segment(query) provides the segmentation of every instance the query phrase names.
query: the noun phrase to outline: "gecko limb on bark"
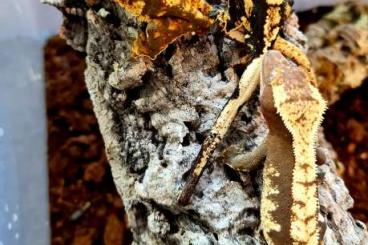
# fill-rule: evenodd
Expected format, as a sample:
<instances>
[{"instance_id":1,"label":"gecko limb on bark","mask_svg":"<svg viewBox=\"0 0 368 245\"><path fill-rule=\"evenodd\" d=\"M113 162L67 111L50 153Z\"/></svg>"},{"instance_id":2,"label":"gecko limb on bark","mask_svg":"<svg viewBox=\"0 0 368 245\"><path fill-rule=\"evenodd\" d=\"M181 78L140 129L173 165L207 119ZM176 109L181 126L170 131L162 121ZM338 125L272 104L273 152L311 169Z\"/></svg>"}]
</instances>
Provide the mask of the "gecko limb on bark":
<instances>
[{"instance_id":1,"label":"gecko limb on bark","mask_svg":"<svg viewBox=\"0 0 368 245\"><path fill-rule=\"evenodd\" d=\"M262 165L262 163L266 157L267 151L267 144L265 139L263 142L250 152L244 153L237 147L233 146L228 147L222 154L221 157L227 164L233 168L238 171L245 172L253 171Z\"/></svg>"}]
</instances>

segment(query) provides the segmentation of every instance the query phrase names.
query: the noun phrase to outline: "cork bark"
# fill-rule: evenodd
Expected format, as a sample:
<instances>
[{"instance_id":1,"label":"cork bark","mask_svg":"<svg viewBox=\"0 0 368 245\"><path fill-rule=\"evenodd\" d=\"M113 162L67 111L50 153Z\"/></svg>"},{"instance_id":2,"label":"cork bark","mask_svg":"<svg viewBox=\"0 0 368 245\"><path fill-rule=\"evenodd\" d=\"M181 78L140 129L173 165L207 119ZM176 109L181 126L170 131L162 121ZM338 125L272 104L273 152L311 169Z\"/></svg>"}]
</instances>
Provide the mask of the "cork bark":
<instances>
[{"instance_id":1,"label":"cork bark","mask_svg":"<svg viewBox=\"0 0 368 245\"><path fill-rule=\"evenodd\" d=\"M190 205L183 207L178 206L176 200L186 180L186 174L197 155L204 138L210 130L222 108L234 90L244 67L241 61L245 60L244 48L219 33L197 36L183 36L153 61L148 58L131 59L131 45L142 27L134 17L130 16L113 1L101 0L69 1L65 0L42 0L59 8L64 13L64 21L61 32L70 45L86 54L87 68L85 72L87 86L92 99L116 186L123 200L129 219L129 226L133 234L133 244L265 244L259 225L260 194L262 189L262 166L248 173L240 174L226 165L223 154L229 146L238 149L235 154L241 154L252 150L265 139L268 130L259 110L259 100L257 94L241 109L228 134L211 159L211 167L206 170L196 189ZM319 196L322 222L326 227L324 240L326 244L363 244L368 242L368 236L364 224L353 219L348 210L354 204L341 178L337 176L335 164L336 158L329 144L324 141L321 133L320 149L323 153L319 169ZM289 26L290 38L297 41L304 40L303 36L292 22Z\"/></svg>"}]
</instances>

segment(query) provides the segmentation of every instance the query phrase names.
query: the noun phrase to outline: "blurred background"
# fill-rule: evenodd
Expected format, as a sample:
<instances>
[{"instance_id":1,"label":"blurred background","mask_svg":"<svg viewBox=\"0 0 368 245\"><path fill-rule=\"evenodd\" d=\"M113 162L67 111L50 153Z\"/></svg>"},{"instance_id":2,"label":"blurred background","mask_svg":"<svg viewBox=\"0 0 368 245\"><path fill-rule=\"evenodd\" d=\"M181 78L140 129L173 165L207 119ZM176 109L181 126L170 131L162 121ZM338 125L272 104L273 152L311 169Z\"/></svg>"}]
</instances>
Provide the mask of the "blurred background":
<instances>
[{"instance_id":1,"label":"blurred background","mask_svg":"<svg viewBox=\"0 0 368 245\"><path fill-rule=\"evenodd\" d=\"M0 116L0 245L18 244L49 244L48 182L46 158L46 127L45 86L43 72L43 47L48 37L57 33L61 20L61 14L54 8L40 4L37 0L1 0L0 5Z\"/></svg>"},{"instance_id":2,"label":"blurred background","mask_svg":"<svg viewBox=\"0 0 368 245\"><path fill-rule=\"evenodd\" d=\"M127 223L123 205L115 189L104 151L103 144L85 85L83 72L85 68L84 54L74 50L56 35L61 23L62 16L55 8L41 4L38 0L0 0L0 7L0 245L37 244L129 244L131 239L126 227ZM328 112L325 122L327 137L337 151L341 162L348 163L346 167L345 181L357 202L353 215L367 223L367 199L361 192L367 189L367 184L353 185L364 182L352 179L360 170L365 169L359 178L366 178L368 153L368 96L368 87L366 82L361 88L347 92ZM300 17L304 27L311 22L315 21L330 9L309 10L319 5L331 4L336 1L301 1L296 1L296 8L301 11Z\"/></svg>"}]
</instances>

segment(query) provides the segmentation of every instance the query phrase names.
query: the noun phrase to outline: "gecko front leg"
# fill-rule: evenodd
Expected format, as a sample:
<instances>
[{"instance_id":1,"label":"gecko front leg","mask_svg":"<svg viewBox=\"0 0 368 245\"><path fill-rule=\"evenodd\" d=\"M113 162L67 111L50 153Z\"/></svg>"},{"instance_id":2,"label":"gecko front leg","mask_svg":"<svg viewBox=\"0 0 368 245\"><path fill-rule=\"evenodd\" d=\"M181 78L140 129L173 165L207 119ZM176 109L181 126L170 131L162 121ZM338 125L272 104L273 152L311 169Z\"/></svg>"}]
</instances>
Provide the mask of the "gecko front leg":
<instances>
[{"instance_id":1,"label":"gecko front leg","mask_svg":"<svg viewBox=\"0 0 368 245\"><path fill-rule=\"evenodd\" d=\"M228 147L222 154L221 158L224 163L230 166L234 169L241 172L249 172L254 170L260 167L266 158L267 148L266 139L262 143L249 152L243 153L242 150L237 147L233 146Z\"/></svg>"},{"instance_id":2,"label":"gecko front leg","mask_svg":"<svg viewBox=\"0 0 368 245\"><path fill-rule=\"evenodd\" d=\"M292 64L278 51L270 51L265 55L261 78L261 109L269 127L269 133L267 141L268 148L263 177L264 182L263 187L261 205L261 224L267 244L304 244L317 245L319 241L319 232L317 219L318 215L318 205L316 173L316 136L326 104L319 92L309 81L308 72Z\"/></svg>"}]
</instances>

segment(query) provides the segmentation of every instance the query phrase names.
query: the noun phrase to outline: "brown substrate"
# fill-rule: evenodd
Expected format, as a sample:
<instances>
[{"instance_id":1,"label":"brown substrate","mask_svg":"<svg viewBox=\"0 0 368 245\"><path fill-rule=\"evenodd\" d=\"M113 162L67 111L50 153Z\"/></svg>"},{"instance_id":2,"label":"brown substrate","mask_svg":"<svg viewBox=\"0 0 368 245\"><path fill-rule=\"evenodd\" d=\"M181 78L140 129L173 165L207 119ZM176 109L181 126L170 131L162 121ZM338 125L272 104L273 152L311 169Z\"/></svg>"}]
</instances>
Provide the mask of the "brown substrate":
<instances>
[{"instance_id":1,"label":"brown substrate","mask_svg":"<svg viewBox=\"0 0 368 245\"><path fill-rule=\"evenodd\" d=\"M343 95L338 102L329 108L324 122L324 126L327 139L331 142L338 155L339 159L343 164L344 168L343 175L344 180L351 194L355 201L354 207L351 211L354 217L368 224L368 81L364 81L366 82L359 88L348 92Z\"/></svg>"},{"instance_id":2,"label":"brown substrate","mask_svg":"<svg viewBox=\"0 0 368 245\"><path fill-rule=\"evenodd\" d=\"M59 38L55 37L48 42L45 48L45 68L48 126L48 150L50 210L52 235L52 245L71 244L80 245L101 244L112 245L125 244L128 238L126 230L123 205L114 185L109 166L106 159L103 143L93 111L92 106L84 81L84 75L85 63L83 55L75 51Z\"/></svg>"}]
</instances>

